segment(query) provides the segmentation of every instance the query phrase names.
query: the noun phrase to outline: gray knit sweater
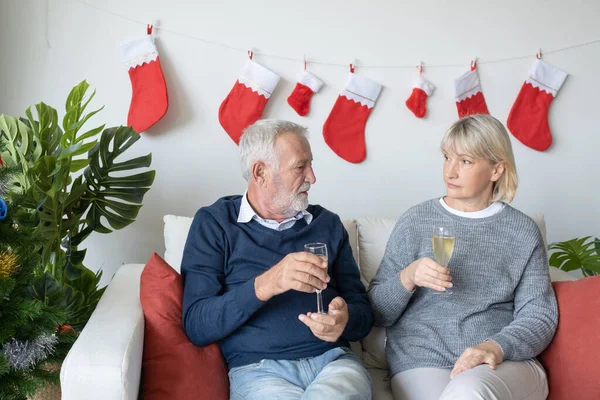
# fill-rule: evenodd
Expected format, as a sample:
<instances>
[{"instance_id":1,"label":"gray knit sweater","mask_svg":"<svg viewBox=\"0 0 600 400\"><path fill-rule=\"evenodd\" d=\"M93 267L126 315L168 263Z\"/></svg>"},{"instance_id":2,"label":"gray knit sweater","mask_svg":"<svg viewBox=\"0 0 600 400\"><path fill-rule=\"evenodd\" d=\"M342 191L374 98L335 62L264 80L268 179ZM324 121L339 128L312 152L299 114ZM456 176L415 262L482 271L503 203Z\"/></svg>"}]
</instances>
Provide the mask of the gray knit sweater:
<instances>
[{"instance_id":1,"label":"gray knit sweater","mask_svg":"<svg viewBox=\"0 0 600 400\"><path fill-rule=\"evenodd\" d=\"M452 214L442 207L437 198L411 208L399 218L389 240L379 269L368 290L374 312L376 325L387 328L386 354L391 375L410 369L424 367L451 368L465 349L491 339L501 346L505 360L519 361L535 357L549 344L555 332L558 319L557 304L550 280L546 253L541 235L534 221L523 213L507 205L503 210L492 216L478 219L469 219ZM399 278L400 271L414 261L424 257L433 258L431 235L436 224L451 225L455 233L455 247L449 266L451 272L454 293L438 295L425 288L417 288L412 292L406 291Z\"/></svg>"}]
</instances>

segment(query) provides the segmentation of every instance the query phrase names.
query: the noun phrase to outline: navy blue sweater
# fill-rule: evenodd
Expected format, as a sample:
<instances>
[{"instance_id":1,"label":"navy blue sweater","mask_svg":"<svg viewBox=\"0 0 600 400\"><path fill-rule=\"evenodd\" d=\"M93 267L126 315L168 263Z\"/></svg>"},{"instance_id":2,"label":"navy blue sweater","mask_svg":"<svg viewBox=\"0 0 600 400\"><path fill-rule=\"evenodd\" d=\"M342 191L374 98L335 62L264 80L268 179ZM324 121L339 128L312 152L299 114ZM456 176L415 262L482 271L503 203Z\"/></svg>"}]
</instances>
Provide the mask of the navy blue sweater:
<instances>
[{"instance_id":1,"label":"navy blue sweater","mask_svg":"<svg viewBox=\"0 0 600 400\"><path fill-rule=\"evenodd\" d=\"M358 341L368 334L373 324L373 314L352 253L347 232L337 215L317 205L307 208L314 218L308 226L304 220L297 221L292 228L280 231L270 229L253 220L248 223L237 223L241 200L240 195L221 198L211 206L201 208L196 214L189 232L183 256L181 271L184 283L183 314L183 326L191 341L199 347L218 340L230 368L249 364L265 359L294 359L317 356L332 348L349 345L348 341ZM305 243L327 242L330 280L323 296L325 308L336 295L345 299L349 309L349 322L337 343L329 343L315 337L307 326L297 319L300 313L316 312L316 295L292 290L262 302L255 296L254 279L282 260L287 254L302 251Z\"/></svg>"}]
</instances>

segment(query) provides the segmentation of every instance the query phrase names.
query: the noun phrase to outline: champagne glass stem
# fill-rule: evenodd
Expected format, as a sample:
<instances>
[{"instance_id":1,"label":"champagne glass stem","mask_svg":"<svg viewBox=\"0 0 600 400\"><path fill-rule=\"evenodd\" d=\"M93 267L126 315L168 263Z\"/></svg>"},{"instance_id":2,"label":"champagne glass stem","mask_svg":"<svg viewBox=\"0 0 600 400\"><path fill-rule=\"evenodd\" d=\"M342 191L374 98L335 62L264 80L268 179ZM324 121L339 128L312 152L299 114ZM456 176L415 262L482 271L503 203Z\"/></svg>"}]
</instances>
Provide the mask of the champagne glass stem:
<instances>
[{"instance_id":1,"label":"champagne glass stem","mask_svg":"<svg viewBox=\"0 0 600 400\"><path fill-rule=\"evenodd\" d=\"M322 293L320 290L316 292L317 298L317 313L320 314L324 314L324 310L322 297Z\"/></svg>"}]
</instances>

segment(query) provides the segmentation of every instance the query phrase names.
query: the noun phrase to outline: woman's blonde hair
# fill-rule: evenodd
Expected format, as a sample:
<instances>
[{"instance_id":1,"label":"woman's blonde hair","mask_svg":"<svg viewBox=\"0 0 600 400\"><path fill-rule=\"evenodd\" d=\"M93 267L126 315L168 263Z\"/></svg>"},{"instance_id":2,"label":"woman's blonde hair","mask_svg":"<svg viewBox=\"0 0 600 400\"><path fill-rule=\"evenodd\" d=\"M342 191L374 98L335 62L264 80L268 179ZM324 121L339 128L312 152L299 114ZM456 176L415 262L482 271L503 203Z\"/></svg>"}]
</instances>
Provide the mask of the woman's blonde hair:
<instances>
[{"instance_id":1,"label":"woman's blonde hair","mask_svg":"<svg viewBox=\"0 0 600 400\"><path fill-rule=\"evenodd\" d=\"M458 153L459 151L475 158L487 159L494 164L504 161L505 169L500 179L493 184L492 201L503 201L509 204L515 196L518 182L516 167L510 139L507 131L501 122L492 116L484 114L475 114L463 118L454 123L446 132L442 140L440 147L443 152Z\"/></svg>"}]
</instances>

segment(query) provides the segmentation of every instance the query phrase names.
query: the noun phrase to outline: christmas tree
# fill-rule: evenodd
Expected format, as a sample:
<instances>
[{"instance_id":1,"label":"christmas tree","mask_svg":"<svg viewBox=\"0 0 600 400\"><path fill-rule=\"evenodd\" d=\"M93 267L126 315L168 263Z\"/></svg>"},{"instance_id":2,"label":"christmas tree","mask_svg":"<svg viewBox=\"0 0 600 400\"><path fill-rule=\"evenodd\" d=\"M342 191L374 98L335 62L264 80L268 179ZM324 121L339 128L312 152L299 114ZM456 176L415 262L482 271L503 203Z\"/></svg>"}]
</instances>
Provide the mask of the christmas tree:
<instances>
[{"instance_id":1,"label":"christmas tree","mask_svg":"<svg viewBox=\"0 0 600 400\"><path fill-rule=\"evenodd\" d=\"M48 305L36 299L31 295L35 268L40 258L38 249L40 245L32 230L19 225L16 216L20 210L18 197L8 195L6 186L10 176L19 172L0 166L0 400L23 400L34 395L37 390L49 382L58 384L58 370L49 368L47 364L62 360L69 342L74 342L74 336L60 333L65 330L61 325L67 317L63 308Z\"/></svg>"}]
</instances>

